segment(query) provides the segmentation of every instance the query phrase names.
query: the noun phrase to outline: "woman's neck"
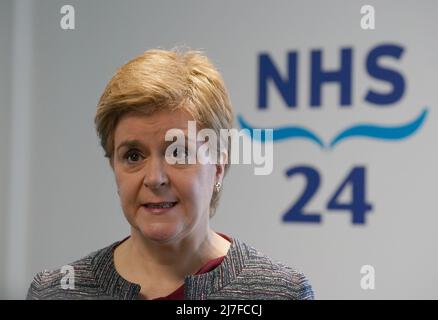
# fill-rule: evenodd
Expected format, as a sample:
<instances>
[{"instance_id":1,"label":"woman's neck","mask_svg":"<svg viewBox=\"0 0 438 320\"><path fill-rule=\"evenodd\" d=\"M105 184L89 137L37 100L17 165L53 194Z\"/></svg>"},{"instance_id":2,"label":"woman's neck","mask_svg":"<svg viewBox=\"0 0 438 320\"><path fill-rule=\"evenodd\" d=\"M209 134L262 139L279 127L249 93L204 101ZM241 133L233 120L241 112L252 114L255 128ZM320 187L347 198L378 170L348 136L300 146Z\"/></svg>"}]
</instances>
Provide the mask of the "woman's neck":
<instances>
[{"instance_id":1,"label":"woman's neck","mask_svg":"<svg viewBox=\"0 0 438 320\"><path fill-rule=\"evenodd\" d=\"M115 249L114 257L116 268L121 275L129 281L137 283L150 283L155 280L166 281L170 283L180 282L184 280L185 276L196 273L202 266L210 260L216 258L226 255L231 243L210 229L201 236L188 236L180 241L162 244L150 241L144 238L134 227L131 231L131 237Z\"/></svg>"}]
</instances>

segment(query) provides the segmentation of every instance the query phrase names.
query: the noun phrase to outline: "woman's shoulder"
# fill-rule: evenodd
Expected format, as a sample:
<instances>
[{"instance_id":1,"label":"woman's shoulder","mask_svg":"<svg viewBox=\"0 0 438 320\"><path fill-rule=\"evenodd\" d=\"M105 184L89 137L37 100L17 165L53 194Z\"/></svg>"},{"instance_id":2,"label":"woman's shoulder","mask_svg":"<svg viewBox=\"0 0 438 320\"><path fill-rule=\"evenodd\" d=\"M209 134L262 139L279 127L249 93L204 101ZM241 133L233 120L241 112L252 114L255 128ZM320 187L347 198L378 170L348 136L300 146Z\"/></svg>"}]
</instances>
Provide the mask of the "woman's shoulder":
<instances>
[{"instance_id":1,"label":"woman's shoulder","mask_svg":"<svg viewBox=\"0 0 438 320\"><path fill-rule=\"evenodd\" d=\"M119 241L101 249L96 250L77 260L57 268L44 270L36 274L33 279L28 290L26 299L30 300L49 299L68 299L87 298L87 296L95 296L99 290L96 284L94 271L98 263L106 263L100 260L107 260L111 257L112 249Z\"/></svg>"},{"instance_id":2,"label":"woman's shoulder","mask_svg":"<svg viewBox=\"0 0 438 320\"><path fill-rule=\"evenodd\" d=\"M278 260L273 259L268 255L252 246L240 241L240 245L246 250L246 260L240 276L241 279L245 279L246 283L251 283L260 288L266 288L268 292L269 290L275 287L276 291L281 290L286 298L301 299L314 299L314 293L308 277L302 272L296 268L288 265Z\"/></svg>"}]
</instances>

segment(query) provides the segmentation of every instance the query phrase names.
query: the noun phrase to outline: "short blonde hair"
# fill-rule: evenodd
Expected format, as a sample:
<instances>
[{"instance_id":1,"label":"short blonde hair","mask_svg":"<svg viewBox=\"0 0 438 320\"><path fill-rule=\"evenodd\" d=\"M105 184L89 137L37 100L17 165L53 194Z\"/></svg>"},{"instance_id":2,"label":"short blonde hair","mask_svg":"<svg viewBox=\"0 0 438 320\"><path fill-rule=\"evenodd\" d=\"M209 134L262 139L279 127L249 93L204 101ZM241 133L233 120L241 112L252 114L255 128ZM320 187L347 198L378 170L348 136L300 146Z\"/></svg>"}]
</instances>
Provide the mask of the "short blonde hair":
<instances>
[{"instance_id":1,"label":"short blonde hair","mask_svg":"<svg viewBox=\"0 0 438 320\"><path fill-rule=\"evenodd\" d=\"M199 127L213 129L220 138L220 129L231 129L233 125L233 115L231 103L222 77L216 68L202 52L189 50L173 49L169 51L154 49L145 52L121 67L117 71L106 87L99 101L95 118L95 123L98 136L106 156L112 164L114 153L114 132L120 118L128 112L134 111L149 115L159 111L173 111L177 109L182 109L190 113ZM215 213L220 195L220 191L214 192L210 204L210 218ZM229 170L229 160L225 164L224 175ZM231 144L228 140L228 158L230 160Z\"/></svg>"}]
</instances>

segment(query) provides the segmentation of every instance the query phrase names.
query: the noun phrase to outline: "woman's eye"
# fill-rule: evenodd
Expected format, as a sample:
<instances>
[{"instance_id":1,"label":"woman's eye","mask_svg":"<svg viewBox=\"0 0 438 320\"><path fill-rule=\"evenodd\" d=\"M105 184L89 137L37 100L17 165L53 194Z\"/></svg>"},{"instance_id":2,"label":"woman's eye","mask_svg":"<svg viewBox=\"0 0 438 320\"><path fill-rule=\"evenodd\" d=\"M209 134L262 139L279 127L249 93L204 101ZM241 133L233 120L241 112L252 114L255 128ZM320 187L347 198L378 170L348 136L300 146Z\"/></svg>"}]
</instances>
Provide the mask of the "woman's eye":
<instances>
[{"instance_id":1,"label":"woman's eye","mask_svg":"<svg viewBox=\"0 0 438 320\"><path fill-rule=\"evenodd\" d=\"M184 157L184 158L188 156L188 150L183 147L178 147L174 149L173 153L173 157L178 158Z\"/></svg>"},{"instance_id":2,"label":"woman's eye","mask_svg":"<svg viewBox=\"0 0 438 320\"><path fill-rule=\"evenodd\" d=\"M134 163L140 161L142 156L141 155L139 152L135 151L130 151L125 154L125 159L129 161L127 162Z\"/></svg>"}]
</instances>

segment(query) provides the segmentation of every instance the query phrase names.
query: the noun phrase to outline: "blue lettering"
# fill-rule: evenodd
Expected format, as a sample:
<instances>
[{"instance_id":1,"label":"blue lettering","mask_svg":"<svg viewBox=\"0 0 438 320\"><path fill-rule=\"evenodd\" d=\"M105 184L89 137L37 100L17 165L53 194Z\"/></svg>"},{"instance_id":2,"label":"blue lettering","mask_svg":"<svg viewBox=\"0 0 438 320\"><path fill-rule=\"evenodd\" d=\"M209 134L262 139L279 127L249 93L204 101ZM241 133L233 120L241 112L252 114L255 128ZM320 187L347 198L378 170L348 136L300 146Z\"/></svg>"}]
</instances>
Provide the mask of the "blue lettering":
<instances>
[{"instance_id":1,"label":"blue lettering","mask_svg":"<svg viewBox=\"0 0 438 320\"><path fill-rule=\"evenodd\" d=\"M319 107L321 104L321 94L322 84L329 82L336 82L340 84L340 94L341 92L340 102L341 106L351 105L352 101L351 96L352 70L352 48L345 48L341 50L341 66L339 70L335 71L322 71L321 50L313 50L311 53L311 96L310 107Z\"/></svg>"},{"instance_id":2,"label":"blue lettering","mask_svg":"<svg viewBox=\"0 0 438 320\"><path fill-rule=\"evenodd\" d=\"M401 99L405 90L405 80L401 73L390 69L384 68L378 65L378 59L383 56L391 56L399 60L404 50L402 47L395 45L380 45L371 50L367 57L366 66L369 75L377 79L391 83L393 88L392 92L384 94L371 90L368 91L365 97L365 100L373 104L380 105L385 105L392 104Z\"/></svg>"},{"instance_id":3,"label":"blue lettering","mask_svg":"<svg viewBox=\"0 0 438 320\"><path fill-rule=\"evenodd\" d=\"M296 107L296 102L297 96L296 92L297 82L296 76L297 70L297 52L290 52L288 55L288 72L287 79L283 80L278 70L268 54L260 54L259 57L258 99L258 109L267 109L268 93L268 80L271 79L275 85L282 97L288 107Z\"/></svg>"}]
</instances>

